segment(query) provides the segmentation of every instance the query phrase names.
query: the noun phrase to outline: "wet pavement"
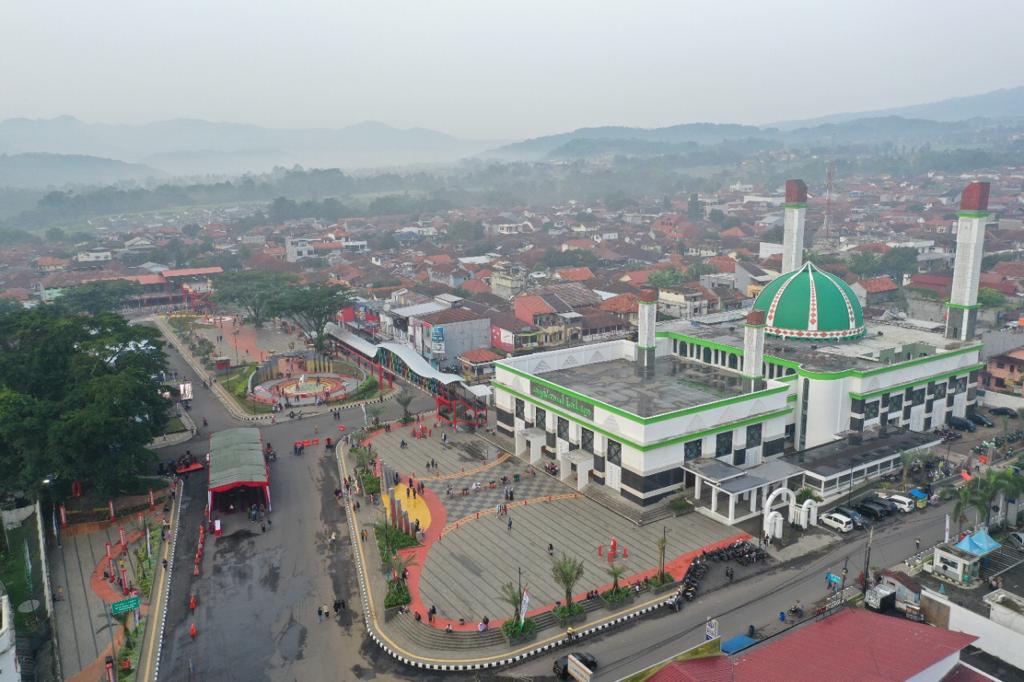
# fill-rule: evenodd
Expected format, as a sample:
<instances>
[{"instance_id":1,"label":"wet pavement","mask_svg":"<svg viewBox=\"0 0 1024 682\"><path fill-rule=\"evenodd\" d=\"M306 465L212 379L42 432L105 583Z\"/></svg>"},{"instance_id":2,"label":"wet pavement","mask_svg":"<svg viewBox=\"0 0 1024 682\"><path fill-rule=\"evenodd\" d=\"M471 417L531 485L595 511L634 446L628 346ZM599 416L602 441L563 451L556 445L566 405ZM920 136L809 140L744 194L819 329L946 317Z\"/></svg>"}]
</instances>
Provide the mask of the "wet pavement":
<instances>
[{"instance_id":1,"label":"wet pavement","mask_svg":"<svg viewBox=\"0 0 1024 682\"><path fill-rule=\"evenodd\" d=\"M206 499L204 471L186 480L158 680L164 681L197 680L374 680L443 679L440 675L422 673L397 662L367 638L362 619L343 509L332 495L339 482L336 464L320 447L307 448L304 456L291 455L290 442L313 437L314 425L322 435L338 432L330 414L261 428L265 441L271 441L280 454L271 467L272 525L264 532L240 513L224 519L225 535L208 539L199 578L191 574ZM168 460L190 450L195 454L205 454L210 431L239 426L208 391L199 387L191 411L198 421L205 415L210 425L189 442L160 450L160 457ZM335 598L346 600L347 610L318 623L317 606L332 603ZM343 411L343 422L350 430L362 424L362 410L355 408ZM170 353L174 370L192 375L178 355ZM400 416L401 407L385 402L385 419ZM428 397L420 394L412 407L422 410L433 404ZM187 602L194 592L199 599L195 614L190 613ZM328 544L331 529L338 533L339 543L333 550ZM188 633L193 622L199 633L193 642Z\"/></svg>"}]
</instances>

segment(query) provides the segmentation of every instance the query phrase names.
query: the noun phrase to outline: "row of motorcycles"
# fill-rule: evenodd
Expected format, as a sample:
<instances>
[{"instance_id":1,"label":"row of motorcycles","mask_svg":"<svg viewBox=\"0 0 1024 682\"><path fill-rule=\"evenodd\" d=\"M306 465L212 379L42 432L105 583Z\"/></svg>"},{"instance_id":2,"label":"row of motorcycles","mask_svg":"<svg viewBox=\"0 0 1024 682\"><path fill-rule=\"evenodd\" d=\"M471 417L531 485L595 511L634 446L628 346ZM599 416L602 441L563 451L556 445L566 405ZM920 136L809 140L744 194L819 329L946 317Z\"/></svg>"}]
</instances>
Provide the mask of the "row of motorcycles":
<instances>
[{"instance_id":1,"label":"row of motorcycles","mask_svg":"<svg viewBox=\"0 0 1024 682\"><path fill-rule=\"evenodd\" d=\"M738 541L729 546L717 549L707 554L707 556L716 561L727 561L732 560L736 561L742 565L749 565L767 559L767 552L763 549L754 545L748 541Z\"/></svg>"},{"instance_id":2,"label":"row of motorcycles","mask_svg":"<svg viewBox=\"0 0 1024 682\"><path fill-rule=\"evenodd\" d=\"M933 434L941 438L943 443L948 443L962 438L964 434L948 426L944 425L933 429Z\"/></svg>"},{"instance_id":3,"label":"row of motorcycles","mask_svg":"<svg viewBox=\"0 0 1024 682\"><path fill-rule=\"evenodd\" d=\"M767 552L747 541L739 541L728 546L697 556L692 562L688 568L679 590L672 602L672 607L677 611L681 610L683 601L693 601L696 597L701 583L708 573L711 561L720 562L735 561L743 565L749 565L758 561L765 561L768 557ZM726 567L726 575L732 580L732 567Z\"/></svg>"},{"instance_id":4,"label":"row of motorcycles","mask_svg":"<svg viewBox=\"0 0 1024 682\"><path fill-rule=\"evenodd\" d=\"M986 454L990 448L1000 448L1005 445L1014 444L1024 440L1024 430L1017 430L1019 431L1010 432L1003 436L997 436L990 440L982 442L971 449L972 454Z\"/></svg>"}]
</instances>

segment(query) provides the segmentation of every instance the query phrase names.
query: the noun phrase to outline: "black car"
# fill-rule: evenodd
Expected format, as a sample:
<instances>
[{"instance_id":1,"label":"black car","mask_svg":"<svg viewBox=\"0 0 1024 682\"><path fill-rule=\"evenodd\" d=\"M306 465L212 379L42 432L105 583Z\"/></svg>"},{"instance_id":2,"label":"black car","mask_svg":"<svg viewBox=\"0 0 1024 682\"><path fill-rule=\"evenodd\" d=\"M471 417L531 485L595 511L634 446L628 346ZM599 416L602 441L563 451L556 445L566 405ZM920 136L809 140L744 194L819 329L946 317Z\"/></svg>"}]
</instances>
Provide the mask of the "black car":
<instances>
[{"instance_id":1,"label":"black car","mask_svg":"<svg viewBox=\"0 0 1024 682\"><path fill-rule=\"evenodd\" d=\"M974 423L967 419L950 415L947 419L947 424L954 429L961 431L976 432L976 427Z\"/></svg>"},{"instance_id":2,"label":"black car","mask_svg":"<svg viewBox=\"0 0 1024 682\"><path fill-rule=\"evenodd\" d=\"M1011 419L1015 419L1019 416L1015 409L1007 407L995 407L988 410L990 414L1002 417L1007 417Z\"/></svg>"},{"instance_id":3,"label":"black car","mask_svg":"<svg viewBox=\"0 0 1024 682\"><path fill-rule=\"evenodd\" d=\"M867 519L852 507L842 505L835 508L834 511L846 516L850 518L856 528L861 528L865 527L867 523Z\"/></svg>"},{"instance_id":4,"label":"black car","mask_svg":"<svg viewBox=\"0 0 1024 682\"><path fill-rule=\"evenodd\" d=\"M990 419L981 414L977 413L970 413L967 418L975 424L980 426L993 427L995 423Z\"/></svg>"},{"instance_id":5,"label":"black car","mask_svg":"<svg viewBox=\"0 0 1024 682\"><path fill-rule=\"evenodd\" d=\"M869 498L861 501L860 507L864 507L874 509L879 513L880 517L888 516L892 512L892 508L887 504L879 500Z\"/></svg>"},{"instance_id":6,"label":"black car","mask_svg":"<svg viewBox=\"0 0 1024 682\"><path fill-rule=\"evenodd\" d=\"M877 521L885 517L888 514L886 510L878 506L865 503L860 503L854 508L865 518Z\"/></svg>"},{"instance_id":7,"label":"black car","mask_svg":"<svg viewBox=\"0 0 1024 682\"><path fill-rule=\"evenodd\" d=\"M875 496L869 496L863 500L863 502L875 504L883 507L891 514L896 514L901 511L895 502Z\"/></svg>"},{"instance_id":8,"label":"black car","mask_svg":"<svg viewBox=\"0 0 1024 682\"><path fill-rule=\"evenodd\" d=\"M565 680L569 679L568 664L568 656L563 656L555 660L553 667L553 671L557 679ZM583 652L572 652L572 656L576 657L580 662L592 672L597 671L597 661L591 654Z\"/></svg>"}]
</instances>

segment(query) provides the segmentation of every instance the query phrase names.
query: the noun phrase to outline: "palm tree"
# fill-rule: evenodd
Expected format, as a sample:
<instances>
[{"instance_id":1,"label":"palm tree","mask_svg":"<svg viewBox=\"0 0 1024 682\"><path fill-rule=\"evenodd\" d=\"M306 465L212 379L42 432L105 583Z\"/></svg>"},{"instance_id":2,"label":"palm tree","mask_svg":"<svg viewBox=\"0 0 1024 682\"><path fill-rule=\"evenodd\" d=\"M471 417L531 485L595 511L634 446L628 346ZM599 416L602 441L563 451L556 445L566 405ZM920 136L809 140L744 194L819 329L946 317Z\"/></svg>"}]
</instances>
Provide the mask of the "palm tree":
<instances>
[{"instance_id":1,"label":"palm tree","mask_svg":"<svg viewBox=\"0 0 1024 682\"><path fill-rule=\"evenodd\" d=\"M370 423L376 424L383 412L383 408L378 404L373 405L366 406L366 414L368 419Z\"/></svg>"},{"instance_id":2,"label":"palm tree","mask_svg":"<svg viewBox=\"0 0 1024 682\"><path fill-rule=\"evenodd\" d=\"M405 574L407 569L417 565L415 559L411 556L404 557L396 553L386 559L386 563L392 573L392 581L405 581Z\"/></svg>"},{"instance_id":3,"label":"palm tree","mask_svg":"<svg viewBox=\"0 0 1024 682\"><path fill-rule=\"evenodd\" d=\"M967 521L966 511L975 505L975 492L971 485L968 484L961 487L957 492L958 498L952 514L957 518L958 524L958 529L962 531L964 522Z\"/></svg>"},{"instance_id":4,"label":"palm tree","mask_svg":"<svg viewBox=\"0 0 1024 682\"><path fill-rule=\"evenodd\" d=\"M565 598L564 605L567 607L572 604L572 594L574 586L582 577L584 573L583 560L570 558L563 552L561 558L556 560L552 560L552 574L554 581L564 589Z\"/></svg>"},{"instance_id":5,"label":"palm tree","mask_svg":"<svg viewBox=\"0 0 1024 682\"><path fill-rule=\"evenodd\" d=\"M667 543L667 538L664 534L657 540L657 546L659 557L659 569L658 576L659 582L665 582L665 563Z\"/></svg>"},{"instance_id":6,"label":"palm tree","mask_svg":"<svg viewBox=\"0 0 1024 682\"><path fill-rule=\"evenodd\" d=\"M616 593L619 589L619 579L626 573L627 569L625 566L619 563L611 563L607 569L608 573L613 579L612 591Z\"/></svg>"},{"instance_id":7,"label":"palm tree","mask_svg":"<svg viewBox=\"0 0 1024 682\"><path fill-rule=\"evenodd\" d=\"M510 581L502 584L499 595L500 600L513 608L513 615L511 621L514 626L518 622L522 599L522 594L515 583Z\"/></svg>"},{"instance_id":8,"label":"palm tree","mask_svg":"<svg viewBox=\"0 0 1024 682\"><path fill-rule=\"evenodd\" d=\"M902 467L902 485L904 490L906 490L910 471L915 460L917 460L919 456L916 452L903 452L900 456Z\"/></svg>"},{"instance_id":9,"label":"palm tree","mask_svg":"<svg viewBox=\"0 0 1024 682\"><path fill-rule=\"evenodd\" d=\"M1011 470L1002 470L998 471L990 468L986 472L985 476L973 480L979 501L984 506L986 525L990 524L993 505L998 501L999 509L1001 513L1007 497L1016 495L1021 489L1021 478Z\"/></svg>"},{"instance_id":10,"label":"palm tree","mask_svg":"<svg viewBox=\"0 0 1024 682\"><path fill-rule=\"evenodd\" d=\"M407 389L402 389L395 398L395 402L402 406L403 414L402 422L407 423L410 419L410 412L409 407L415 396L412 392Z\"/></svg>"}]
</instances>

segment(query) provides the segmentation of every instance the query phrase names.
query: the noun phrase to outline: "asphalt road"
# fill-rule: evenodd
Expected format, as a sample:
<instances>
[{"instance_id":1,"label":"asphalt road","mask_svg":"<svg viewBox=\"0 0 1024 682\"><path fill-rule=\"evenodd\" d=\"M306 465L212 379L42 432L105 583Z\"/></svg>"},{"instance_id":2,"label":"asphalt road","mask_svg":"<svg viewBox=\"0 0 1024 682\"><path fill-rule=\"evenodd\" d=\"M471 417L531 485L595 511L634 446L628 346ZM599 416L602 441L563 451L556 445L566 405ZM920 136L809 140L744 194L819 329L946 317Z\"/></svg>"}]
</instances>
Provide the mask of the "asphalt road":
<instances>
[{"instance_id":1,"label":"asphalt road","mask_svg":"<svg viewBox=\"0 0 1024 682\"><path fill-rule=\"evenodd\" d=\"M849 559L849 580L854 581L863 568L868 535L867 531L853 531L841 544L802 558L788 566L775 568L702 596L686 604L679 614L666 609L651 617L604 636L584 640L577 649L592 653L598 658L599 670L595 680L617 680L677 654L704 641L706 619L713 618L719 620L719 630L723 639L746 633L750 624L758 628L778 620L778 612L787 610L798 599L806 607L826 596L825 573L841 574L845 559ZM943 540L945 514L951 512L954 502L949 502L884 521L876 526L871 548L870 565L883 568L901 562L915 552L915 539L919 538L923 548ZM509 670L509 675L533 676L550 675L553 660L567 651L563 651L535 659ZM712 564L712 571L724 571L724 564Z\"/></svg>"},{"instance_id":2,"label":"asphalt road","mask_svg":"<svg viewBox=\"0 0 1024 682\"><path fill-rule=\"evenodd\" d=\"M262 427L264 440L273 443L279 454L271 469L271 491L274 508L272 528L263 534L235 520L236 531L207 543L203 575L193 579L192 566L205 500L205 471L187 479L158 679L178 682L182 680L372 680L443 679L408 668L386 655L365 635L343 510L334 500L333 491L338 485L337 466L322 448L309 448L301 458L291 454L290 442L312 437L314 424L319 426L321 437L337 432L335 421L328 415ZM210 424L189 442L158 451L162 459L171 459L189 450L198 455L206 452L209 432L243 425L231 418L217 400L195 378L192 414L200 425L204 415ZM335 597L346 600L349 609L326 623L317 623L316 606L333 602ZM346 409L342 423L351 429L363 423L362 409ZM170 352L171 369L191 376L191 371L176 353ZM328 547L329 529L336 529L341 542L334 553ZM423 395L412 404L418 411L432 407L432 401ZM187 603L193 591L199 595L199 606L193 616ZM389 401L384 417L398 417L400 407ZM187 630L194 621L200 633L193 642Z\"/></svg>"}]
</instances>

